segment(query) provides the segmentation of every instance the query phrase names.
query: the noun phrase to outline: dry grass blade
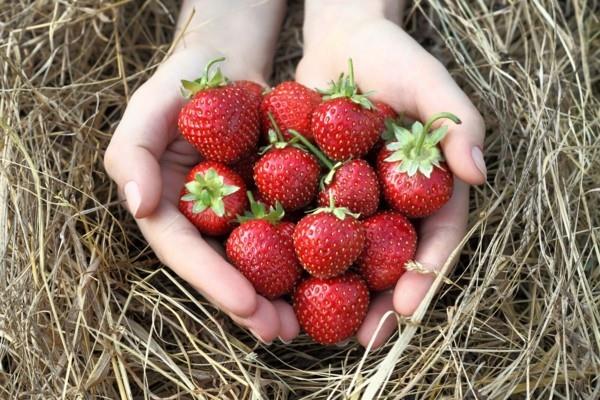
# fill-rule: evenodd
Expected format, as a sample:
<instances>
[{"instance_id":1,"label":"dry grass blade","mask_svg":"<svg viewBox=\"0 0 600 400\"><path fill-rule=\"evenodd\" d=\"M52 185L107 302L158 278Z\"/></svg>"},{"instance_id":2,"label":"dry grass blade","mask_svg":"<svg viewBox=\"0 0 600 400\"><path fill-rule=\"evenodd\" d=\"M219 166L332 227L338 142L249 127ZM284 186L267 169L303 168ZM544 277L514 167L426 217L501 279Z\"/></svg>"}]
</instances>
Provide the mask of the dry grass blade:
<instances>
[{"instance_id":1,"label":"dry grass blade","mask_svg":"<svg viewBox=\"0 0 600 400\"><path fill-rule=\"evenodd\" d=\"M490 177L486 186L473 189L471 227L449 280L438 277L439 292L431 295L413 319L399 319L400 331L382 349L366 352L353 342L345 347L321 348L302 335L290 345L261 346L159 263L122 207L102 166L102 156L129 96L169 53L178 0L126 0L34 1L16 0L0 5L0 203L0 398L180 398L215 399L232 398L307 399L364 398L600 398L600 95L600 4L597 0L467 1L414 1L406 25L420 42L445 63L485 116L489 130L485 145ZM291 3L276 59L274 82L290 78L301 53L302 5L297 1Z\"/></svg>"}]
</instances>

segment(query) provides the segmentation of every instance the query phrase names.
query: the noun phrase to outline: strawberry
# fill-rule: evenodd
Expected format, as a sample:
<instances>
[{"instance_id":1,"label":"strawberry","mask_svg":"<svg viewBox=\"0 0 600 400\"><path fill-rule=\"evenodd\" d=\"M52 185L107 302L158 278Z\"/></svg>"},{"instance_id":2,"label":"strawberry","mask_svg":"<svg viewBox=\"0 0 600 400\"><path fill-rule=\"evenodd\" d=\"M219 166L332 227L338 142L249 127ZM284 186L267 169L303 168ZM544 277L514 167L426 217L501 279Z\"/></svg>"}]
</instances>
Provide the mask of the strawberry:
<instances>
[{"instance_id":1,"label":"strawberry","mask_svg":"<svg viewBox=\"0 0 600 400\"><path fill-rule=\"evenodd\" d=\"M383 119L384 121L388 119L395 120L398 116L397 112L389 105L383 101L377 100L372 100L373 105L374 109L379 116L379 117Z\"/></svg>"},{"instance_id":2,"label":"strawberry","mask_svg":"<svg viewBox=\"0 0 600 400\"><path fill-rule=\"evenodd\" d=\"M246 189L245 184L241 177L229 168L219 162L206 161L198 164L191 169L186 177L186 183L181 192L181 198L179 202L179 209L202 233L215 236L223 235L231 231L237 215L245 210L247 203L244 193Z\"/></svg>"},{"instance_id":3,"label":"strawberry","mask_svg":"<svg viewBox=\"0 0 600 400\"><path fill-rule=\"evenodd\" d=\"M374 146L370 150L365 158L371 163L375 163L378 154L380 150L384 145L388 135L388 128L389 124L397 120L399 116L394 109L385 102L376 100L372 100L373 106L374 104L374 109L377 113L379 117L383 119L384 123L384 128Z\"/></svg>"},{"instance_id":4,"label":"strawberry","mask_svg":"<svg viewBox=\"0 0 600 400\"><path fill-rule=\"evenodd\" d=\"M338 168L332 170L324 179L324 188L319 192L318 201L319 206L325 206L329 203L329 199L333 197L334 202L339 206L348 208L351 212L359 214L364 217L368 217L376 212L379 204L380 194L379 185L376 172L373 169L365 160L351 160L342 164L338 164Z\"/></svg>"},{"instance_id":5,"label":"strawberry","mask_svg":"<svg viewBox=\"0 0 600 400\"><path fill-rule=\"evenodd\" d=\"M366 236L366 243L363 251L356 263L360 274L365 280L370 290L381 291L388 289L394 286L400 277L405 271L404 265L415 256L417 241L417 235L413 226L407 218L396 212L389 211L378 213L364 220L363 225Z\"/></svg>"},{"instance_id":6,"label":"strawberry","mask_svg":"<svg viewBox=\"0 0 600 400\"><path fill-rule=\"evenodd\" d=\"M312 154L316 156L329 171L323 178L321 182L321 189L318 198L319 206L324 207L328 205L331 199L339 206L347 208L353 213L359 214L363 216L369 216L376 212L379 204L380 194L379 184L376 173L366 161L362 160L351 160L343 163L339 162L335 164L317 148L296 131L290 130L289 132L309 150Z\"/></svg>"},{"instance_id":7,"label":"strawberry","mask_svg":"<svg viewBox=\"0 0 600 400\"><path fill-rule=\"evenodd\" d=\"M311 120L312 114L317 105L321 103L321 96L316 91L312 90L301 84L294 81L285 81L276 86L273 90L265 95L261 104L261 115L263 131L266 135L269 129L273 129L269 116L270 113L279 127L286 137L286 140L290 138L287 132L289 128L297 131L309 140L313 139L311 128Z\"/></svg>"},{"instance_id":8,"label":"strawberry","mask_svg":"<svg viewBox=\"0 0 600 400\"><path fill-rule=\"evenodd\" d=\"M276 129L270 133L272 145L268 146L265 153L254 166L254 180L261 195L267 203L273 204L278 200L287 211L294 211L306 206L313 200L316 195L320 173L320 167L316 159L309 153L291 143L285 142L281 133L275 123Z\"/></svg>"},{"instance_id":9,"label":"strawberry","mask_svg":"<svg viewBox=\"0 0 600 400\"><path fill-rule=\"evenodd\" d=\"M253 173L253 169L255 164L261 156L254 152L253 152L248 155L244 157L240 160L230 166L232 170L233 170L240 175L246 184L247 187L250 188L254 187Z\"/></svg>"},{"instance_id":10,"label":"strawberry","mask_svg":"<svg viewBox=\"0 0 600 400\"><path fill-rule=\"evenodd\" d=\"M205 159L229 164L237 161L247 155L255 149L259 136L259 115L256 94L244 86L230 84L218 68L215 74L210 74L211 66L225 59L221 58L211 61L206 67L203 76L195 81L182 81L183 89L192 98L180 111L178 119L178 127L184 138L194 146Z\"/></svg>"},{"instance_id":11,"label":"strawberry","mask_svg":"<svg viewBox=\"0 0 600 400\"><path fill-rule=\"evenodd\" d=\"M231 83L232 86L238 87L244 89L252 95L254 100L259 107L263 97L263 92L265 89L263 86L255 82L246 80L239 80Z\"/></svg>"},{"instance_id":12,"label":"strawberry","mask_svg":"<svg viewBox=\"0 0 600 400\"><path fill-rule=\"evenodd\" d=\"M447 118L458 124L460 120L451 113L440 113L431 117L424 126L419 122L415 122L412 126L411 131L397 125L392 124L395 141L390 142L380 152L377 159L377 168L385 199L393 210L398 211L411 218L420 218L428 216L441 208L451 198L453 186L453 177L443 159L438 143L442 140L447 130L447 126L443 126L428 134L433 122L441 118Z\"/></svg>"},{"instance_id":13,"label":"strawberry","mask_svg":"<svg viewBox=\"0 0 600 400\"><path fill-rule=\"evenodd\" d=\"M352 158L358 158L366 155L380 137L384 127L384 121L373 108L372 104L364 94L358 94L358 89L354 81L352 61L349 59L349 77L342 74L337 82L332 82L330 90L322 91L325 96L324 101L316 107L313 113L311 124L312 132L316 142L326 155L333 160L342 161Z\"/></svg>"},{"instance_id":14,"label":"strawberry","mask_svg":"<svg viewBox=\"0 0 600 400\"><path fill-rule=\"evenodd\" d=\"M253 285L257 293L269 299L274 299L291 292L299 279L302 271L294 253L293 243L291 235L294 229L294 223L280 221L284 214L283 209L279 203L267 213L263 204L255 202L250 192L248 192L252 212L240 218L241 225L234 229L226 242L226 253L229 260Z\"/></svg>"},{"instance_id":15,"label":"strawberry","mask_svg":"<svg viewBox=\"0 0 600 400\"><path fill-rule=\"evenodd\" d=\"M293 307L299 323L305 332L316 342L323 344L333 344L341 342L353 336L361 325L366 315L369 303L369 291L363 280L357 274L347 274L340 276L326 279L313 277L307 279L299 284L293 296Z\"/></svg>"},{"instance_id":16,"label":"strawberry","mask_svg":"<svg viewBox=\"0 0 600 400\"><path fill-rule=\"evenodd\" d=\"M317 209L314 213L306 216L300 220L296 226L293 237L295 250L301 264L311 275L321 278L329 278L345 272L357 258L363 250L365 239L365 235L360 222L356 220L358 216L351 213L348 209L335 207L332 200L330 207Z\"/></svg>"}]
</instances>

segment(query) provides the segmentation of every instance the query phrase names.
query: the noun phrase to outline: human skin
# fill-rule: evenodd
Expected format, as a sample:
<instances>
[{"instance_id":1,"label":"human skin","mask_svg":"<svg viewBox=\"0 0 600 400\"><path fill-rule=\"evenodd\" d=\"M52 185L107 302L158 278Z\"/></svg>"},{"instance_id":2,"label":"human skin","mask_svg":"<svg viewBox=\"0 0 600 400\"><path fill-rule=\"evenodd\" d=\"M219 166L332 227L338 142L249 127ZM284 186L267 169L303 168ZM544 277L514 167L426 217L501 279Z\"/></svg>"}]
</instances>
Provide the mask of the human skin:
<instances>
[{"instance_id":1,"label":"human skin","mask_svg":"<svg viewBox=\"0 0 600 400\"><path fill-rule=\"evenodd\" d=\"M455 176L453 196L443 208L418 224L418 246L415 258L427 271L439 271L465 235L468 213L469 184L482 184L486 178L486 169L482 153L485 128L481 115L441 63L425 50L400 27L400 16L405 2L392 0L306 0L304 28L304 53L296 72L296 80L310 87L326 87L328 82L347 69L348 58L352 58L357 82L363 92L373 91L372 98L386 102L396 110L410 117L424 121L434 114L443 111L452 112L463 121L459 126L447 121L449 131L441 144L447 162ZM406 271L398 281L393 291L381 293L373 298L367 317L356 335L362 346L367 346L384 314L392 310L409 317L423 300L435 277L433 273ZM373 342L373 347L379 347L397 327L395 318L387 318Z\"/></svg>"},{"instance_id":2,"label":"human skin","mask_svg":"<svg viewBox=\"0 0 600 400\"><path fill-rule=\"evenodd\" d=\"M222 246L200 234L196 229L178 210L178 200L186 172L200 160L197 151L181 137L177 129L177 115L185 101L180 92L180 79L196 79L210 60L226 56L226 62L221 65L224 74L233 80L246 79L265 85L271 70L276 41L285 12L285 0L258 1L254 0L189 0L183 2L176 35L178 40L171 55L161 64L152 77L131 96L122 119L115 132L105 154L105 167L109 174L117 183L121 194L144 236L160 260L240 325L247 328L262 341L269 342L278 337L285 341L293 339L300 330L291 306L282 300L270 301L259 295L241 273L225 260Z\"/></svg>"},{"instance_id":3,"label":"human skin","mask_svg":"<svg viewBox=\"0 0 600 400\"><path fill-rule=\"evenodd\" d=\"M105 154L105 169L115 181L142 233L161 261L239 324L267 343L278 337L286 343L298 335L299 327L291 306L282 300L269 301L255 292L251 284L225 260L222 246L215 241L203 237L177 209L178 197L187 171L200 160L197 152L178 133L176 122L179 110L185 102L179 91L180 79L195 79L208 61L223 56L228 60L222 64L223 71L231 80L248 79L265 85L271 70L275 45L285 10L285 0L189 0L183 2L173 52L161 65L150 79L133 94ZM358 84L364 91L375 90L374 98L385 101L398 110L423 121L438 111L452 111L464 122L458 126L450 125L449 134L442 144L449 165L456 176L453 197L439 212L421 222L416 260L431 270L439 269L463 237L467 221L469 184L479 184L485 181L485 166L481 152L484 134L483 120L465 94L459 89L443 66L398 26L402 2L386 0L306 0L304 29L304 55L297 69L296 79L310 87L324 87L346 69L348 57L353 59ZM362 345L368 344L383 314L393 309L404 315L412 314L431 285L434 275L408 271L400 278L394 290L375 296L365 321L356 336ZM396 327L395 320L387 319L374 342L375 346L381 345Z\"/></svg>"}]
</instances>

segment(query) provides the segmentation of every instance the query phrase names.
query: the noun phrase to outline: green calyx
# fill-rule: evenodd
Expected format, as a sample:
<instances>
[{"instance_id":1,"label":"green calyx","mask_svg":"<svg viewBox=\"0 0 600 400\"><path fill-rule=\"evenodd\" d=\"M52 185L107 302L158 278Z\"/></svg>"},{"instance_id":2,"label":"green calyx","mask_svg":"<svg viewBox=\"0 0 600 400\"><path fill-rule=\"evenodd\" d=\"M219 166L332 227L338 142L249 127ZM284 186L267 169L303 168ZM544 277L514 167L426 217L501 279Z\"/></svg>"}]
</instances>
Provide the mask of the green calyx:
<instances>
[{"instance_id":1,"label":"green calyx","mask_svg":"<svg viewBox=\"0 0 600 400\"><path fill-rule=\"evenodd\" d=\"M185 184L188 193L181 197L181 201L186 201L193 202L192 212L195 214L205 211L207 209L211 209L217 216L222 217L225 213L225 207L223 198L236 192L240 189L238 186L224 184L224 178L217 173L212 167L203 173L197 173L192 181Z\"/></svg>"},{"instance_id":2,"label":"green calyx","mask_svg":"<svg viewBox=\"0 0 600 400\"><path fill-rule=\"evenodd\" d=\"M352 59L348 60L349 71L348 75L341 73L337 81L331 81L329 89L323 90L318 90L318 92L324 95L323 100L329 100L339 98L347 98L365 108L370 110L374 108L373 104L367 97L372 93L359 94L357 85L355 83Z\"/></svg>"},{"instance_id":3,"label":"green calyx","mask_svg":"<svg viewBox=\"0 0 600 400\"><path fill-rule=\"evenodd\" d=\"M460 119L453 114L444 112L433 115L424 125L417 121L411 126L411 131L392 122L388 126L388 132L393 132L393 140L386 145L386 148L393 153L384 160L387 162L400 162L397 168L400 172L404 172L411 176L415 175L418 172L429 178L432 172L434 167L440 167L440 162L443 161L443 156L438 145L447 132L448 126L442 126L429 133L433 123L439 119L446 118L457 124L461 123Z\"/></svg>"},{"instance_id":4,"label":"green calyx","mask_svg":"<svg viewBox=\"0 0 600 400\"><path fill-rule=\"evenodd\" d=\"M321 207L311 211L310 214L328 213L332 214L340 220L345 220L346 216L350 216L357 220L360 216L360 213L352 213L348 208L342 207L335 207L334 200L332 195L329 196L330 201L329 206L325 207Z\"/></svg>"},{"instance_id":5,"label":"green calyx","mask_svg":"<svg viewBox=\"0 0 600 400\"><path fill-rule=\"evenodd\" d=\"M216 64L226 60L222 57L210 61L205 67L203 74L201 77L193 81L183 80L181 81L182 87L182 95L187 98L191 98L197 93L203 90L227 85L228 80L222 73L221 69L217 67L215 73L211 72L211 68Z\"/></svg>"},{"instance_id":6,"label":"green calyx","mask_svg":"<svg viewBox=\"0 0 600 400\"><path fill-rule=\"evenodd\" d=\"M384 122L385 128L380 136L383 141L387 142L392 142L395 138L395 133L394 131L396 126L404 125L404 117L403 113L400 113L397 118L394 119L390 118L386 118Z\"/></svg>"},{"instance_id":7,"label":"green calyx","mask_svg":"<svg viewBox=\"0 0 600 400\"><path fill-rule=\"evenodd\" d=\"M264 220L273 224L277 224L285 216L285 212L282 206L279 202L276 202L275 207L270 206L268 210L263 203L255 201L254 197L251 191L247 191L247 195L249 200L250 206L250 211L245 213L244 215L239 215L237 218L239 223L241 223L253 220Z\"/></svg>"}]
</instances>

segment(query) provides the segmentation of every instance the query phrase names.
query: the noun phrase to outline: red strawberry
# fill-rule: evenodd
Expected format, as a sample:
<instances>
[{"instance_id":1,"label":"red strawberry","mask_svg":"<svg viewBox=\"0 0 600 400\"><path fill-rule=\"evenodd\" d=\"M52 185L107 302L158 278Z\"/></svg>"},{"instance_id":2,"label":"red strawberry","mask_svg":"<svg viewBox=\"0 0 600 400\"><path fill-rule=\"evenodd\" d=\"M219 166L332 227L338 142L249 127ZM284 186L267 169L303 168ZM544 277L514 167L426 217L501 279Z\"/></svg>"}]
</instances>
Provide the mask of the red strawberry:
<instances>
[{"instance_id":1,"label":"red strawberry","mask_svg":"<svg viewBox=\"0 0 600 400\"><path fill-rule=\"evenodd\" d=\"M359 214L364 217L370 216L376 212L379 204L380 192L377 175L371 166L365 160L352 160L342 164L327 175L324 181L324 188L319 192L318 202L320 206L326 206L332 196L336 205L348 208L351 212Z\"/></svg>"},{"instance_id":2,"label":"red strawberry","mask_svg":"<svg viewBox=\"0 0 600 400\"><path fill-rule=\"evenodd\" d=\"M254 187L253 173L253 169L255 164L261 156L254 151L234 164L231 165L231 169L238 173L242 177L248 188Z\"/></svg>"},{"instance_id":3,"label":"red strawberry","mask_svg":"<svg viewBox=\"0 0 600 400\"><path fill-rule=\"evenodd\" d=\"M210 77L210 69L213 64L224 60L218 58L208 64L202 77L194 81L182 81L184 89L193 97L180 111L178 119L178 126L184 138L194 146L205 159L227 163L234 163L250 153L255 149L259 135L259 111L257 106L256 95L245 87L228 83L221 73L220 69Z\"/></svg>"},{"instance_id":4,"label":"red strawberry","mask_svg":"<svg viewBox=\"0 0 600 400\"><path fill-rule=\"evenodd\" d=\"M241 225L234 229L226 242L226 252L229 260L253 285L257 293L269 299L274 299L291 292L301 276L301 268L295 256L291 234L294 228L294 224L290 222L281 222L284 212L279 204L267 214L263 205L255 202L250 193L248 193L253 213L241 219Z\"/></svg>"},{"instance_id":5,"label":"red strawberry","mask_svg":"<svg viewBox=\"0 0 600 400\"><path fill-rule=\"evenodd\" d=\"M377 160L377 168L384 195L391 208L411 218L419 218L429 216L442 207L451 198L453 186L453 177L444 161L438 144L447 131L447 126L443 126L428 134L433 122L441 118L447 118L456 123L461 123L457 117L449 113L440 113L431 117L424 126L419 122L415 122L412 127L412 132L402 127L392 124L395 140L382 149Z\"/></svg>"},{"instance_id":6,"label":"red strawberry","mask_svg":"<svg viewBox=\"0 0 600 400\"><path fill-rule=\"evenodd\" d=\"M384 122L384 128L375 144L371 149L368 154L365 158L371 163L375 163L375 161L380 150L384 146L388 130L387 128L390 124L398 119L398 115L394 109L386 103L382 101L374 100L372 101L375 110L379 116Z\"/></svg>"},{"instance_id":7,"label":"red strawberry","mask_svg":"<svg viewBox=\"0 0 600 400\"><path fill-rule=\"evenodd\" d=\"M329 171L322 180L321 189L318 199L319 205L323 207L328 205L332 199L337 206L348 208L351 212L359 214L363 216L368 216L376 212L379 204L380 192L379 185L376 173L366 161L362 160L351 160L344 163L339 162L334 165L332 161L328 158L317 148L296 131L290 130L289 132L299 141L329 169Z\"/></svg>"},{"instance_id":8,"label":"red strawberry","mask_svg":"<svg viewBox=\"0 0 600 400\"><path fill-rule=\"evenodd\" d=\"M309 205L316 195L320 173L320 167L315 157L304 150L290 145L284 141L280 131L276 126L276 131L271 131L271 138L272 142L267 151L254 166L254 180L261 196L265 199L267 203L273 204L277 201L281 203L285 210L293 211Z\"/></svg>"},{"instance_id":9,"label":"red strawberry","mask_svg":"<svg viewBox=\"0 0 600 400\"><path fill-rule=\"evenodd\" d=\"M279 127L287 139L291 138L287 133L289 128L297 131L310 140L313 139L311 128L311 116L316 106L321 103L321 96L315 91L310 89L299 83L292 81L286 81L278 85L270 92L264 96L261 106L261 115L263 131L266 135L273 126L268 118L270 113Z\"/></svg>"},{"instance_id":10,"label":"red strawberry","mask_svg":"<svg viewBox=\"0 0 600 400\"><path fill-rule=\"evenodd\" d=\"M181 198L179 202L179 210L197 227L200 232L210 235L217 236L223 235L231 231L237 214L243 213L247 204L245 193L246 187L241 177L224 165L218 162L206 161L198 164L190 170L186 178L186 183L181 192Z\"/></svg>"},{"instance_id":11,"label":"red strawberry","mask_svg":"<svg viewBox=\"0 0 600 400\"><path fill-rule=\"evenodd\" d=\"M365 239L365 234L360 223L350 211L344 208L337 208L332 205L326 208L319 208L312 214L304 217L296 226L293 237L295 250L301 264L311 275L322 278L329 278L340 274L347 270L358 257L363 250Z\"/></svg>"},{"instance_id":12,"label":"red strawberry","mask_svg":"<svg viewBox=\"0 0 600 400\"><path fill-rule=\"evenodd\" d=\"M355 84L351 59L349 63L350 73L348 77L341 75L338 81L334 82L329 90L324 92L324 102L317 106L313 113L311 127L316 142L326 155L333 160L342 161L352 158L358 158L366 155L377 141L384 128L384 121L373 108L372 104L365 95L358 94L358 90Z\"/></svg>"},{"instance_id":13,"label":"red strawberry","mask_svg":"<svg viewBox=\"0 0 600 400\"><path fill-rule=\"evenodd\" d=\"M413 258L416 250L417 240L416 231L408 219L399 213L389 211L379 213L363 221L363 225L366 235L366 243L363 251L356 263L360 273L365 280L370 290L382 291L393 287L404 272L406 262Z\"/></svg>"},{"instance_id":14,"label":"red strawberry","mask_svg":"<svg viewBox=\"0 0 600 400\"><path fill-rule=\"evenodd\" d=\"M259 106L262 101L263 96L262 95L265 88L261 85L255 82L246 80L239 80L231 83L232 86L238 87L243 89L252 94L254 99Z\"/></svg>"},{"instance_id":15,"label":"red strawberry","mask_svg":"<svg viewBox=\"0 0 600 400\"><path fill-rule=\"evenodd\" d=\"M360 277L355 274L347 274L337 277L326 279L311 277L302 282L295 291L293 304L295 313L302 328L314 341L323 344L334 344L345 340L354 335L363 322L366 315L369 303L369 292L366 285Z\"/></svg>"},{"instance_id":16,"label":"red strawberry","mask_svg":"<svg viewBox=\"0 0 600 400\"><path fill-rule=\"evenodd\" d=\"M384 121L388 119L390 119L395 120L398 116L397 112L389 105L386 103L382 101L378 100L372 100L373 105L376 112Z\"/></svg>"}]
</instances>

